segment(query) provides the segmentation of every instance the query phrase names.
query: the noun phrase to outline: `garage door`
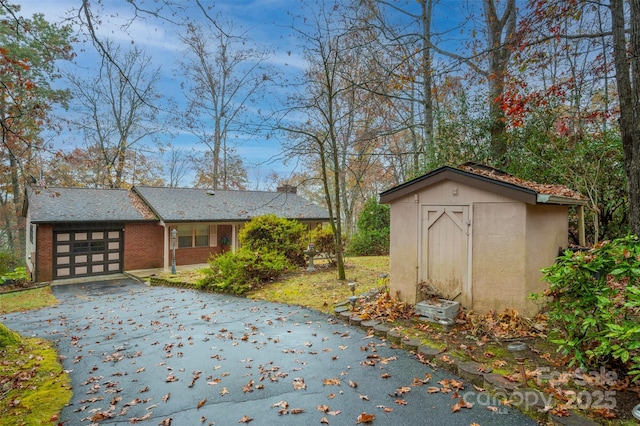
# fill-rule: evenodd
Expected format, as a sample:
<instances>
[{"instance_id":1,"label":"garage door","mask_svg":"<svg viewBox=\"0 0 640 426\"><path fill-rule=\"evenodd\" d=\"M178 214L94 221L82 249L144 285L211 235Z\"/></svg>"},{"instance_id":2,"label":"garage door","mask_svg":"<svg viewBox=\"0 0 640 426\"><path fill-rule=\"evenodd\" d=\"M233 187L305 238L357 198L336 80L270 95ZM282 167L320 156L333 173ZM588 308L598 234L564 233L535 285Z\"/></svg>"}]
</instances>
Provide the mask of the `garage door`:
<instances>
[{"instance_id":1,"label":"garage door","mask_svg":"<svg viewBox=\"0 0 640 426\"><path fill-rule=\"evenodd\" d=\"M123 233L121 229L104 230L96 229L92 230L70 230L54 232L54 279L73 278L78 277L117 273L122 272L122 259Z\"/></svg>"}]
</instances>

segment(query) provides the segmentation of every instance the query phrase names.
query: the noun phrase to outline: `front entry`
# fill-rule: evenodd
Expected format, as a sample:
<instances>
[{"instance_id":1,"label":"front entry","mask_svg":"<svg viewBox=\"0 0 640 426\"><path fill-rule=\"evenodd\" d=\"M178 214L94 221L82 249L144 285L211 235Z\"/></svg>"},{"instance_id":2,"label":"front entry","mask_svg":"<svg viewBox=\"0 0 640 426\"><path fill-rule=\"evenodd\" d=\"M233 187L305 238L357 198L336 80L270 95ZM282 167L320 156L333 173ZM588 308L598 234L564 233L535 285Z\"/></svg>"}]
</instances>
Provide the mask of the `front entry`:
<instances>
[{"instance_id":1,"label":"front entry","mask_svg":"<svg viewBox=\"0 0 640 426\"><path fill-rule=\"evenodd\" d=\"M464 306L471 300L468 285L469 233L470 231L469 206L438 206L424 205L421 210L422 214L420 272L420 282L428 283L433 289L445 299L459 301Z\"/></svg>"}]
</instances>

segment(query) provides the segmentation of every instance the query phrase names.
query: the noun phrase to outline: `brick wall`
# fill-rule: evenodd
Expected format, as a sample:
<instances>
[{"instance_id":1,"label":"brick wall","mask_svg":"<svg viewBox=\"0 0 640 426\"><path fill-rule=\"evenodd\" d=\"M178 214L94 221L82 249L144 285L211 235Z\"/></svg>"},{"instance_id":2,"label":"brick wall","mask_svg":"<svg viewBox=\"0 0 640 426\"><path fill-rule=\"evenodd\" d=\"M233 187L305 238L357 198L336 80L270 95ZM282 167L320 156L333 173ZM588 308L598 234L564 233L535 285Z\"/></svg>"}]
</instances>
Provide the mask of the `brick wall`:
<instances>
[{"instance_id":1,"label":"brick wall","mask_svg":"<svg viewBox=\"0 0 640 426\"><path fill-rule=\"evenodd\" d=\"M218 247L202 247L184 248L176 249L176 265L183 265L202 264L207 262L212 254L220 253L221 249L218 245Z\"/></svg>"},{"instance_id":2,"label":"brick wall","mask_svg":"<svg viewBox=\"0 0 640 426\"><path fill-rule=\"evenodd\" d=\"M163 257L164 244L163 235L164 228L156 222L152 223L126 223L124 235L124 271L130 270L156 268L161 268L164 266Z\"/></svg>"},{"instance_id":3,"label":"brick wall","mask_svg":"<svg viewBox=\"0 0 640 426\"><path fill-rule=\"evenodd\" d=\"M32 256L35 262L35 271L31 271L33 279L38 282L52 281L53 277L53 226L50 224L37 224L36 239L36 245L35 260Z\"/></svg>"}]
</instances>

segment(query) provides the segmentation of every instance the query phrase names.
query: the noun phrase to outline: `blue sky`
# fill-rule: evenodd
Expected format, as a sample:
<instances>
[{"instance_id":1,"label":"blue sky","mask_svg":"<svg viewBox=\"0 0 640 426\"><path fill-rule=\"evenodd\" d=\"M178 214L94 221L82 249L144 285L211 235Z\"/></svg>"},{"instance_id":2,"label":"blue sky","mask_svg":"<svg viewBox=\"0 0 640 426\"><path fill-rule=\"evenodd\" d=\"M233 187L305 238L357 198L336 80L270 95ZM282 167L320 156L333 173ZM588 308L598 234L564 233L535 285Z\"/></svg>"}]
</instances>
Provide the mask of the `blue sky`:
<instances>
[{"instance_id":1,"label":"blue sky","mask_svg":"<svg viewBox=\"0 0 640 426\"><path fill-rule=\"evenodd\" d=\"M153 64L161 68L160 92L175 99L180 107L184 107L184 97L180 90L182 78L178 64L185 50L178 39L179 27L169 22L146 15L132 20L133 8L126 0L91 1L92 10L98 14L101 22L96 28L99 38L107 38L125 48L133 43L153 59ZM202 1L215 6L207 12L212 16L223 16L234 22L235 33L242 32L259 47L271 50L273 54L269 61L273 67L292 76L299 75L304 71L305 65L299 41L292 35L291 24L298 14L310 12L301 10L301 3L296 0L224 0ZM267 138L237 134L230 137L231 142L238 141L237 152L243 159L251 183L249 189L266 189L264 179L275 172L285 179L294 170L295 164L285 165L279 160L282 156L278 138ZM71 11L82 5L82 0L22 0L22 15L29 16L36 12L43 13L50 22L60 23L69 18ZM454 0L440 0L434 10L434 32L443 31L443 38L453 45L458 44L456 37L467 38L457 30L449 32L439 28L439 25L455 27L462 1ZM84 38L85 42L76 45L76 65L65 65L66 69L89 73L99 65L99 57L94 47ZM206 149L197 143L196 138L178 124L173 127L173 135L167 134L160 135L160 139L179 147ZM187 16L193 19L201 19L202 13L192 1L177 2L183 10L178 11L179 19ZM54 138L58 146L82 145L78 135L67 133ZM151 9L164 1L137 0L140 5ZM418 7L416 1L412 0L401 7ZM190 177L181 182L181 186L190 186L192 182ZM166 8L160 14L171 17ZM472 0L471 5L479 5Z\"/></svg>"},{"instance_id":2,"label":"blue sky","mask_svg":"<svg viewBox=\"0 0 640 426\"><path fill-rule=\"evenodd\" d=\"M107 38L125 48L133 43L153 59L153 64L161 69L159 91L168 97L172 97L180 106L184 106L184 96L180 93L181 73L178 63L185 49L178 39L179 27L169 22L147 16L131 20L133 10L127 2L120 0L103 0L100 6L92 1L92 10L100 14L101 24L97 26L97 36ZM305 64L296 41L289 36L293 10L298 4L289 0L227 0L215 2L215 7L207 12L212 16L219 14L234 22L235 33L242 32L260 48L270 49L273 53L268 63L278 69L294 75L303 71ZM296 165L284 165L281 160L281 149L277 139L237 134L230 138L231 143L237 141L237 153L242 157L249 175L250 189L266 189L264 179L274 172L286 178ZM21 14L29 17L34 13L43 13L48 21L59 23L68 18L73 10L80 6L82 0L24 0L19 2L22 8ZM89 74L99 65L99 57L94 47L87 41L75 45L76 59L74 65L64 64L63 68L81 74L85 72ZM177 147L205 149L196 143L196 138L178 126L173 126L172 134L160 135L160 139ZM81 143L77 135L66 133L53 138L57 146L67 148ZM200 18L202 13L193 3L183 2L185 10L180 12L181 17L186 15L194 19ZM191 177L181 182L181 186L191 186ZM138 2L148 8L156 2Z\"/></svg>"}]
</instances>

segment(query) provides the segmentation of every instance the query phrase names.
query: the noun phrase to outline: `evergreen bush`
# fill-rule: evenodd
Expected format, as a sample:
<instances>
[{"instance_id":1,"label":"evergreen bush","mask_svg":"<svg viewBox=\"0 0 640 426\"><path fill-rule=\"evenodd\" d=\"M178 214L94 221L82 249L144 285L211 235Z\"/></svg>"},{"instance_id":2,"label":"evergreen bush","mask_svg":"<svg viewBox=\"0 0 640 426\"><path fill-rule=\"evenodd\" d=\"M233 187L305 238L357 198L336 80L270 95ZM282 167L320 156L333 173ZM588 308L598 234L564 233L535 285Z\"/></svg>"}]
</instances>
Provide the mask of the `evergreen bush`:
<instances>
[{"instance_id":1,"label":"evergreen bush","mask_svg":"<svg viewBox=\"0 0 640 426\"><path fill-rule=\"evenodd\" d=\"M550 283L550 289L542 295L534 295L538 299L547 299L546 303L551 330L550 335L552 341L559 345L559 351L571 359L571 365L577 364L583 367L598 367L607 365L621 368L635 380L640 379L640 245L637 236L629 236L608 242L604 242L587 251L565 251L553 266L543 270L545 280Z\"/></svg>"}]
</instances>

